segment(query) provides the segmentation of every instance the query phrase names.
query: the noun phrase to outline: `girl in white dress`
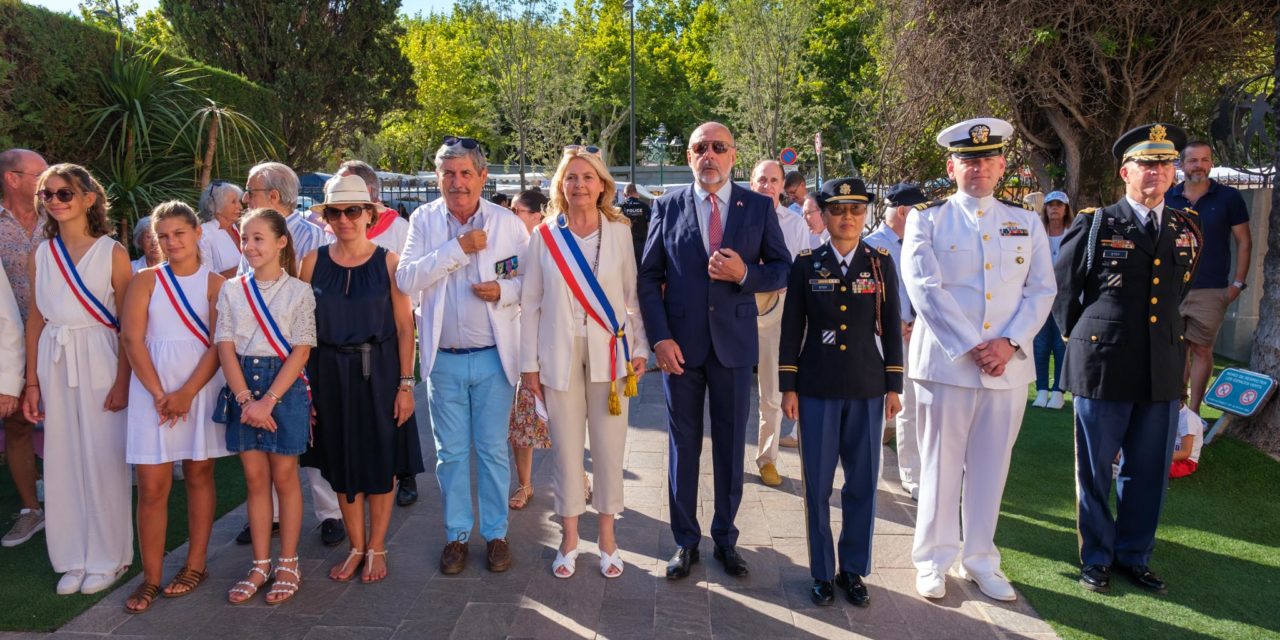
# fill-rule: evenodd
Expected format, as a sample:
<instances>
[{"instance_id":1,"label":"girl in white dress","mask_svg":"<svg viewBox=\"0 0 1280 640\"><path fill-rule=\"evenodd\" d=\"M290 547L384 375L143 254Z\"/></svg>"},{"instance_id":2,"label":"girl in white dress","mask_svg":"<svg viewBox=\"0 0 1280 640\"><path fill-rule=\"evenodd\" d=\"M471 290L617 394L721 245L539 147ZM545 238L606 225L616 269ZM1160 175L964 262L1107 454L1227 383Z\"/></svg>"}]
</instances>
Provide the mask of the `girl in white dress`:
<instances>
[{"instance_id":1,"label":"girl in white dress","mask_svg":"<svg viewBox=\"0 0 1280 640\"><path fill-rule=\"evenodd\" d=\"M224 426L212 421L217 396L224 384L209 328L216 322L215 303L224 279L201 263L199 244L202 233L193 209L178 200L158 205L151 214L151 239L161 250L166 261L138 272L128 289L122 314L122 341L133 371L129 392L127 462L136 465L138 491L137 524L144 579L125 604L126 613L142 613L160 593L173 462L181 460L187 496L190 543L186 563L164 590L165 597L179 597L190 593L206 576L206 557L215 510L214 459L227 455Z\"/></svg>"},{"instance_id":2,"label":"girl in white dress","mask_svg":"<svg viewBox=\"0 0 1280 640\"><path fill-rule=\"evenodd\" d=\"M45 456L46 538L51 564L62 576L57 586L58 594L95 593L110 587L132 562L131 477L125 460L126 412L130 371L127 358L121 357L116 310L121 305L132 272L126 249L111 238L106 195L100 184L81 166L58 163L42 173L37 182L37 205L48 216L45 228L46 239L32 254L28 273L34 288L26 332L27 360L23 413L29 422L45 421Z\"/></svg>"}]
</instances>

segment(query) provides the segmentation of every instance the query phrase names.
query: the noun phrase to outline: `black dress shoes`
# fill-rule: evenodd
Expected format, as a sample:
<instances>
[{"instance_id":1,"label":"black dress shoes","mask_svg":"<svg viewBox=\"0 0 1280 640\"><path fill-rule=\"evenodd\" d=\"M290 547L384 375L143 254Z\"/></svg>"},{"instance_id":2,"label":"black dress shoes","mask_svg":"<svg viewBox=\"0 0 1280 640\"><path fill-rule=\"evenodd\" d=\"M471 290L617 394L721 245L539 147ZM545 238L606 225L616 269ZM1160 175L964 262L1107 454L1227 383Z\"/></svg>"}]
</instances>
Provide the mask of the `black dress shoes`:
<instances>
[{"instance_id":1,"label":"black dress shoes","mask_svg":"<svg viewBox=\"0 0 1280 640\"><path fill-rule=\"evenodd\" d=\"M736 550L736 548L731 546L727 547L716 545L714 552L715 559L721 562L726 572L730 575L737 577L742 577L748 575L749 571L746 562Z\"/></svg>"},{"instance_id":2,"label":"black dress shoes","mask_svg":"<svg viewBox=\"0 0 1280 640\"><path fill-rule=\"evenodd\" d=\"M1110 590L1110 571L1107 566L1099 565L1084 565L1081 570L1079 582L1081 586L1088 590L1098 593L1108 593Z\"/></svg>"},{"instance_id":3,"label":"black dress shoes","mask_svg":"<svg viewBox=\"0 0 1280 640\"><path fill-rule=\"evenodd\" d=\"M835 585L845 593L846 598L850 603L860 607L865 607L869 606L869 593L860 576L856 574L848 572L841 572L836 576Z\"/></svg>"},{"instance_id":4,"label":"black dress shoes","mask_svg":"<svg viewBox=\"0 0 1280 640\"><path fill-rule=\"evenodd\" d=\"M1159 594L1166 594L1167 590L1165 582L1161 579L1145 565L1137 565L1131 566L1117 565L1121 572L1125 574L1133 584L1145 590Z\"/></svg>"},{"instance_id":5,"label":"black dress shoes","mask_svg":"<svg viewBox=\"0 0 1280 640\"><path fill-rule=\"evenodd\" d=\"M832 581L820 580L815 580L810 591L810 597L815 604L821 606L831 606L834 602L834 593Z\"/></svg>"},{"instance_id":6,"label":"black dress shoes","mask_svg":"<svg viewBox=\"0 0 1280 640\"><path fill-rule=\"evenodd\" d=\"M411 476L399 479L396 501L398 505L404 507L412 505L417 501L419 496L415 476Z\"/></svg>"},{"instance_id":7,"label":"black dress shoes","mask_svg":"<svg viewBox=\"0 0 1280 640\"><path fill-rule=\"evenodd\" d=\"M692 564L699 562L699 553L697 547L679 547L667 564L666 575L668 579L679 579L687 577L690 572L690 568Z\"/></svg>"},{"instance_id":8,"label":"black dress shoes","mask_svg":"<svg viewBox=\"0 0 1280 640\"><path fill-rule=\"evenodd\" d=\"M344 541L347 537L344 524L342 520L333 518L325 519L321 524L321 540L324 545L328 547L333 547Z\"/></svg>"},{"instance_id":9,"label":"black dress shoes","mask_svg":"<svg viewBox=\"0 0 1280 640\"><path fill-rule=\"evenodd\" d=\"M238 545L249 545L252 541L250 526L247 523L242 530L237 536L235 540ZM279 522L273 522L272 527L272 535L279 535Z\"/></svg>"}]
</instances>

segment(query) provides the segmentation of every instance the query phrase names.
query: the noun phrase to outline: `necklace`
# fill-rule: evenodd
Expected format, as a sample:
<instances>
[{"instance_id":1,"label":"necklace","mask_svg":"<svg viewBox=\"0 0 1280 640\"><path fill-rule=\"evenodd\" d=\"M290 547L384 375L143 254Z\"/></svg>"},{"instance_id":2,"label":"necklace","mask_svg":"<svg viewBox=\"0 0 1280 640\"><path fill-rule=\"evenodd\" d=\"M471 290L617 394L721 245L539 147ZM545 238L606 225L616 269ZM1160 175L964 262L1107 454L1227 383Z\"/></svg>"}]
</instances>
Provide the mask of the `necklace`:
<instances>
[{"instance_id":1,"label":"necklace","mask_svg":"<svg viewBox=\"0 0 1280 640\"><path fill-rule=\"evenodd\" d=\"M271 281L264 281L259 279L255 277L254 280L257 282L259 290L264 291L269 290L277 284L284 279L283 274L281 277Z\"/></svg>"}]
</instances>

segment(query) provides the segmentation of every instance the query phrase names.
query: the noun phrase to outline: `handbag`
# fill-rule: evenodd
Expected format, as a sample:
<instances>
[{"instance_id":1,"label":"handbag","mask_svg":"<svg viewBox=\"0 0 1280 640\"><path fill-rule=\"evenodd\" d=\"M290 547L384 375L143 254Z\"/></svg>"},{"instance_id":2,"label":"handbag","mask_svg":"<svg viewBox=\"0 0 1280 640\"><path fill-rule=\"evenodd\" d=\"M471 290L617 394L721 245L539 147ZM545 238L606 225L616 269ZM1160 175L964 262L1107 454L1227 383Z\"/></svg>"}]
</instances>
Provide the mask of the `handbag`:
<instances>
[{"instance_id":1,"label":"handbag","mask_svg":"<svg viewBox=\"0 0 1280 640\"><path fill-rule=\"evenodd\" d=\"M228 385L224 385L218 394L212 416L211 418L213 422L226 425L229 424L231 406L239 407L234 401L231 391Z\"/></svg>"}]
</instances>

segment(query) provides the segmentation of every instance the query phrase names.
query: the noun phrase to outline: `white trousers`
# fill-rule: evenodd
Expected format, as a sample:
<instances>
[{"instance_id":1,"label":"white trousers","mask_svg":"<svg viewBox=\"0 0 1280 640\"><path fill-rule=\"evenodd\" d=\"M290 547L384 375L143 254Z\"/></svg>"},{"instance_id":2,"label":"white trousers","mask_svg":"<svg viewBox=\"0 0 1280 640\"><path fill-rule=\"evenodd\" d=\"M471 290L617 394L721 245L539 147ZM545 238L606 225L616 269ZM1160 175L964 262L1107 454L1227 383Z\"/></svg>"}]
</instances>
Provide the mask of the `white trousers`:
<instances>
[{"instance_id":1,"label":"white trousers","mask_svg":"<svg viewBox=\"0 0 1280 640\"><path fill-rule=\"evenodd\" d=\"M917 570L949 571L958 554L963 567L972 572L991 572L1000 568L1000 554L993 542L1011 454L1026 407L1026 387L1003 390L969 388L924 381L914 381L919 447L922 462L917 517L912 557Z\"/></svg>"},{"instance_id":2,"label":"white trousers","mask_svg":"<svg viewBox=\"0 0 1280 640\"><path fill-rule=\"evenodd\" d=\"M310 483L312 492L314 513L319 521L330 519L342 520L343 518L336 494L327 480L323 478L320 469L312 467L302 467L301 471L305 472ZM273 485L272 491L273 511L273 520L279 521L279 509L277 496Z\"/></svg>"},{"instance_id":3,"label":"white trousers","mask_svg":"<svg viewBox=\"0 0 1280 640\"><path fill-rule=\"evenodd\" d=\"M560 516L575 517L585 512L584 445L589 431L594 477L592 504L599 514L616 514L623 512L623 490L624 458L629 400L624 393L625 379L617 380L617 391L621 405L621 415L611 415L608 410L610 382L587 382L588 359L585 336L574 339L567 392L543 386L548 416L548 426L555 460L554 481L555 512Z\"/></svg>"},{"instance_id":4,"label":"white trousers","mask_svg":"<svg viewBox=\"0 0 1280 640\"><path fill-rule=\"evenodd\" d=\"M899 480L905 484L919 484L921 462L918 441L918 424L915 405L915 387L910 377L910 367L908 359L910 339L906 337L903 341L903 354L905 374L905 382L901 398L902 410L897 417L894 424L897 453Z\"/></svg>"},{"instance_id":5,"label":"white trousers","mask_svg":"<svg viewBox=\"0 0 1280 640\"><path fill-rule=\"evenodd\" d=\"M780 293L773 309L757 318L759 357L757 368L759 397L758 402L760 416L756 462L759 467L775 463L778 457L779 439L782 434L781 427L783 418L778 373L782 315L786 294Z\"/></svg>"}]
</instances>

